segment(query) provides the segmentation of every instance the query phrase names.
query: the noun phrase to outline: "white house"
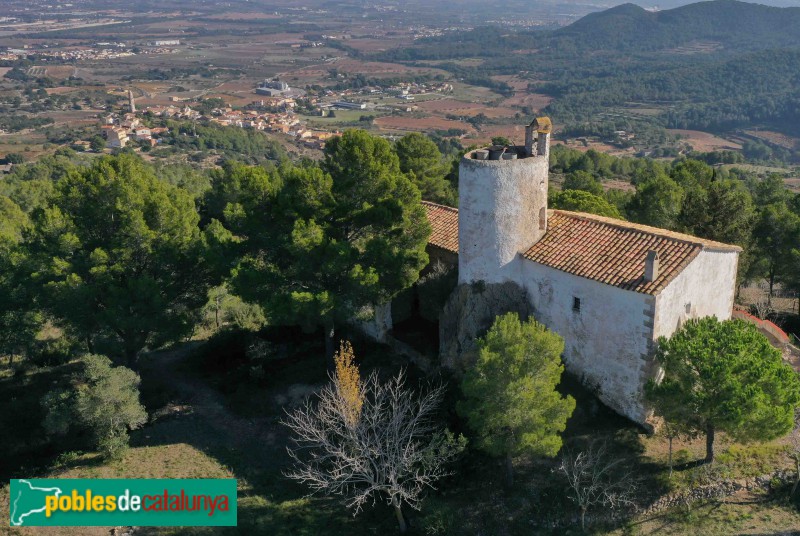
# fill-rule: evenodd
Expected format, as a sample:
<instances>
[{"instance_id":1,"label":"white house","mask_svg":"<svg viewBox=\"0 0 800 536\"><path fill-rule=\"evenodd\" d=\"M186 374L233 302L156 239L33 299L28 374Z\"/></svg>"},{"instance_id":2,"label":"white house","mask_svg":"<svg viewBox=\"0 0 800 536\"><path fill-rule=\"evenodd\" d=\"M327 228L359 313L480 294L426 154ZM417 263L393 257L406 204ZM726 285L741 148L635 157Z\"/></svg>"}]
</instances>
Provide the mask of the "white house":
<instances>
[{"instance_id":1,"label":"white house","mask_svg":"<svg viewBox=\"0 0 800 536\"><path fill-rule=\"evenodd\" d=\"M547 209L549 139L550 121L542 117L527 128L526 145L469 152L461 161L459 181L459 210L425 202L432 231L428 249L438 256L457 257L459 285L516 283L524 292L536 319L565 338L564 365L596 393L607 405L636 422L644 423L648 416L641 397L644 384L661 373L653 355L654 342L661 336L670 336L686 319L708 316L729 319L733 306L738 258L742 248L669 231L589 214Z\"/></svg>"}]
</instances>

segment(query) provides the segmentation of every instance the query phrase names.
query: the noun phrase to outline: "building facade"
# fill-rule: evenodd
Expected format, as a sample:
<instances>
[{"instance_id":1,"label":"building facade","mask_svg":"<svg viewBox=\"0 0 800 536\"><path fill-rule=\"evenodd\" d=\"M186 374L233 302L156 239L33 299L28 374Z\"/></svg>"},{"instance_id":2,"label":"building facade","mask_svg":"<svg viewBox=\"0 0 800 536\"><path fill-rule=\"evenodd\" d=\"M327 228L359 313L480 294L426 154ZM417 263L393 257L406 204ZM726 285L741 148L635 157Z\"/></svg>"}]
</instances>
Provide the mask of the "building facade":
<instances>
[{"instance_id":1,"label":"building facade","mask_svg":"<svg viewBox=\"0 0 800 536\"><path fill-rule=\"evenodd\" d=\"M655 341L661 336L670 336L686 319L713 316L722 320L730 318L734 299L739 247L615 219L547 208L550 123L546 118L535 121L527 129L525 146L488 148L466 154L460 164L458 210L425 202L433 232L429 248L436 257L457 259L459 285L483 285L516 284L525 295L535 318L565 339L564 365L616 412L643 424L649 415L642 398L643 386L661 373L653 355ZM466 314L461 323L476 322ZM443 341L453 334L439 333ZM505 312L498 303L497 314Z\"/></svg>"}]
</instances>

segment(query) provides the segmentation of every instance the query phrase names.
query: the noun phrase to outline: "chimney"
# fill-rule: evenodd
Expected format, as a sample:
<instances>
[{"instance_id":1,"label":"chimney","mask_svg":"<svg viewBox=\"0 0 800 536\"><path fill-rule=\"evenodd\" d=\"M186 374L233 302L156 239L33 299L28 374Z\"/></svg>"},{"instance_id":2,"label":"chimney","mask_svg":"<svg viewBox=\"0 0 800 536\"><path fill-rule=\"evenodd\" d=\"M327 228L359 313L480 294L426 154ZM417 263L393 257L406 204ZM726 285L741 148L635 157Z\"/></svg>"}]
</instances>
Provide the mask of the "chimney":
<instances>
[{"instance_id":1,"label":"chimney","mask_svg":"<svg viewBox=\"0 0 800 536\"><path fill-rule=\"evenodd\" d=\"M647 252L647 256L645 261L644 278L645 282L653 282L658 278L660 269L659 268L659 258L658 254L655 250L651 250Z\"/></svg>"}]
</instances>

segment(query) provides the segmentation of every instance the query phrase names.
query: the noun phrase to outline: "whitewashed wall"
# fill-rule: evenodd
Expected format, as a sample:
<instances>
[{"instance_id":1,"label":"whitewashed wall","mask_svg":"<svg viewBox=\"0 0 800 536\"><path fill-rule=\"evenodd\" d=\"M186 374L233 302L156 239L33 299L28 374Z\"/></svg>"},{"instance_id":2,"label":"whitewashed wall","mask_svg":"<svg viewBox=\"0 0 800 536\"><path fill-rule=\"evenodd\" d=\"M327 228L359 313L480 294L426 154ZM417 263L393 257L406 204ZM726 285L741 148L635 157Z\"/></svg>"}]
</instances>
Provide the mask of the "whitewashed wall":
<instances>
[{"instance_id":1,"label":"whitewashed wall","mask_svg":"<svg viewBox=\"0 0 800 536\"><path fill-rule=\"evenodd\" d=\"M652 341L652 324L654 301L652 296L625 290L573 275L524 259L518 266L520 271L520 284L526 288L537 319L565 339L564 365L588 386L596 389L600 399L618 412L637 422L643 423L647 417L641 397L642 387L654 372L648 340ZM573 310L573 298L581 299L580 313Z\"/></svg>"},{"instance_id":2,"label":"whitewashed wall","mask_svg":"<svg viewBox=\"0 0 800 536\"><path fill-rule=\"evenodd\" d=\"M393 329L393 324L391 310L391 302L377 305L371 308L371 311L365 310L351 320L351 323L359 329L366 335L379 342L386 342L388 334ZM367 318L358 318L360 316Z\"/></svg>"},{"instance_id":3,"label":"whitewashed wall","mask_svg":"<svg viewBox=\"0 0 800 536\"><path fill-rule=\"evenodd\" d=\"M715 316L722 321L730 318L734 301L738 258L738 253L731 251L701 251L697 257L657 296L654 334L656 338L661 336L670 337L686 319Z\"/></svg>"},{"instance_id":4,"label":"whitewashed wall","mask_svg":"<svg viewBox=\"0 0 800 536\"><path fill-rule=\"evenodd\" d=\"M459 181L459 283L482 281L489 283L501 283L512 279L513 265L519 252L528 248L541 238L546 230L546 215L548 180L548 161L545 156L510 160L474 160L466 157L460 162ZM540 216L544 207L544 227L540 229Z\"/></svg>"}]
</instances>

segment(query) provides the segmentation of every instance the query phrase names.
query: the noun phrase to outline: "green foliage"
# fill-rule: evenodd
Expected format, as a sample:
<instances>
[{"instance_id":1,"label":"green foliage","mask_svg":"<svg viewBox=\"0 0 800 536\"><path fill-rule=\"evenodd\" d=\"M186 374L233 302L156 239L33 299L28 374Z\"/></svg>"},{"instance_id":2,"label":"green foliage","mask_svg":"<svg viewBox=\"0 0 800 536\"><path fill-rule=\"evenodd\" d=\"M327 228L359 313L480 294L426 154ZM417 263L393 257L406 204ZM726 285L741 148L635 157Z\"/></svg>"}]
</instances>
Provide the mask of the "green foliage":
<instances>
[{"instance_id":1,"label":"green foliage","mask_svg":"<svg viewBox=\"0 0 800 536\"><path fill-rule=\"evenodd\" d=\"M687 428L706 434L710 443L708 457L713 458L713 435L716 430L724 431L738 441L769 440L787 433L793 428L795 410L800 404L800 381L796 372L782 360L781 354L754 325L738 320L718 321L714 316L697 320L690 320L668 340L660 338L656 357L666 373L660 385L652 382L646 386L646 395L658 414Z\"/></svg>"},{"instance_id":2,"label":"green foliage","mask_svg":"<svg viewBox=\"0 0 800 536\"><path fill-rule=\"evenodd\" d=\"M730 180L716 180L711 182L707 188L696 187L688 190L679 220L684 229L691 234L726 243L746 246L749 241L755 214L750 194L740 183Z\"/></svg>"},{"instance_id":3,"label":"green foliage","mask_svg":"<svg viewBox=\"0 0 800 536\"><path fill-rule=\"evenodd\" d=\"M507 146L512 145L511 141L506 137L504 136L496 136L491 138L491 144L494 145Z\"/></svg>"},{"instance_id":4,"label":"green foliage","mask_svg":"<svg viewBox=\"0 0 800 536\"><path fill-rule=\"evenodd\" d=\"M662 173L657 173L655 176L637 185L636 193L632 199L628 208L628 214L636 222L667 229L677 229L677 220L681 210L684 194L683 189L672 179Z\"/></svg>"},{"instance_id":5,"label":"green foliage","mask_svg":"<svg viewBox=\"0 0 800 536\"><path fill-rule=\"evenodd\" d=\"M270 137L266 133L252 129L221 126L214 124L203 125L191 123L169 123L170 133L163 138L163 142L185 152L190 150L199 151L203 156L211 151L223 155L228 159L238 160L253 164L258 163L263 164L269 161L281 161L287 159L286 151L280 143Z\"/></svg>"},{"instance_id":6,"label":"green foliage","mask_svg":"<svg viewBox=\"0 0 800 536\"><path fill-rule=\"evenodd\" d=\"M761 206L753 232L754 243L753 254L754 258L749 275L765 275L770 286L770 295L775 282L780 281L792 288L797 277L797 273L800 268L795 252L800 250L800 216L791 211L785 202L778 201L773 204Z\"/></svg>"},{"instance_id":7,"label":"green foliage","mask_svg":"<svg viewBox=\"0 0 800 536\"><path fill-rule=\"evenodd\" d=\"M604 192L602 184L592 176L592 174L586 171L577 171L567 174L563 186L562 185L563 190L575 190L584 191L597 196L602 196Z\"/></svg>"},{"instance_id":8,"label":"green foliage","mask_svg":"<svg viewBox=\"0 0 800 536\"><path fill-rule=\"evenodd\" d=\"M203 309L205 323L217 329L228 326L247 331L256 331L266 324L266 319L263 311L259 305L244 302L241 298L231 293L226 285L222 285L210 289L208 293L208 302Z\"/></svg>"},{"instance_id":9,"label":"green foliage","mask_svg":"<svg viewBox=\"0 0 800 536\"><path fill-rule=\"evenodd\" d=\"M24 163L26 159L23 154L17 153L8 153L5 157L5 161L10 164L15 164L15 165Z\"/></svg>"},{"instance_id":10,"label":"green foliage","mask_svg":"<svg viewBox=\"0 0 800 536\"><path fill-rule=\"evenodd\" d=\"M404 136L396 142L395 147L401 171L407 174L420 191L423 199L449 205L455 204L455 195L446 177L449 170L436 144L430 138L420 133L412 133Z\"/></svg>"},{"instance_id":11,"label":"green foliage","mask_svg":"<svg viewBox=\"0 0 800 536\"><path fill-rule=\"evenodd\" d=\"M548 204L551 208L572 211L589 213L612 218L623 219L618 209L610 203L604 198L586 191L578 190L565 190L561 191L552 191L549 193Z\"/></svg>"},{"instance_id":12,"label":"green foliage","mask_svg":"<svg viewBox=\"0 0 800 536\"><path fill-rule=\"evenodd\" d=\"M157 177L163 181L187 191L196 199L200 199L211 187L211 180L208 172L199 170L187 164L171 163L167 164L157 163L154 166L154 171Z\"/></svg>"},{"instance_id":13,"label":"green foliage","mask_svg":"<svg viewBox=\"0 0 800 536\"><path fill-rule=\"evenodd\" d=\"M480 350L477 363L467 371L461 386L464 398L458 405L458 412L464 416L476 436L476 446L493 456L515 456L523 453L551 457L557 454L562 444L560 435L575 407L575 400L571 397L562 397L556 390L564 370L560 357L564 347L563 339L532 319L522 323L516 314L511 313L498 317L484 338L479 341Z\"/></svg>"},{"instance_id":14,"label":"green foliage","mask_svg":"<svg viewBox=\"0 0 800 536\"><path fill-rule=\"evenodd\" d=\"M4 177L0 177L0 195L5 195L12 199L24 212L31 214L35 209L45 206L49 197L53 195L54 189L54 184L76 168L75 163L69 156L55 155L41 158L35 162L18 165L13 168L12 172Z\"/></svg>"},{"instance_id":15,"label":"green foliage","mask_svg":"<svg viewBox=\"0 0 800 536\"><path fill-rule=\"evenodd\" d=\"M425 248L430 229L416 188L400 170L398 159L388 142L359 130L350 130L328 142L322 167L311 165L303 167L285 165L273 175L259 169L230 169L225 171L224 186L215 180L210 205L223 208L225 224L238 237L242 260L234 271L232 285L234 292L248 301L261 304L268 316L278 322L309 326L324 325L330 328L337 322L351 318L357 310L374 303L383 303L415 282L427 259Z\"/></svg>"},{"instance_id":16,"label":"green foliage","mask_svg":"<svg viewBox=\"0 0 800 536\"><path fill-rule=\"evenodd\" d=\"M42 367L49 367L62 365L67 363L72 360L74 356L79 350L77 346L76 341L66 336L60 336L60 337L42 340L35 340L27 344L27 350L30 361L37 366ZM38 327L38 324L33 324L29 337L32 339L37 335L33 328Z\"/></svg>"},{"instance_id":17,"label":"green foliage","mask_svg":"<svg viewBox=\"0 0 800 536\"><path fill-rule=\"evenodd\" d=\"M23 115L4 115L0 117L0 129L12 132L16 132L28 129L34 129L42 126L54 124L54 119L47 117L34 117Z\"/></svg>"},{"instance_id":18,"label":"green foliage","mask_svg":"<svg viewBox=\"0 0 800 536\"><path fill-rule=\"evenodd\" d=\"M21 241L23 232L29 225L29 221L27 215L10 199L4 196L0 196L0 254L0 263L8 262L8 258L11 254L17 244Z\"/></svg>"},{"instance_id":19,"label":"green foliage","mask_svg":"<svg viewBox=\"0 0 800 536\"><path fill-rule=\"evenodd\" d=\"M93 136L90 140L90 147L92 151L97 152L102 152L106 147L106 141L100 136Z\"/></svg>"},{"instance_id":20,"label":"green foliage","mask_svg":"<svg viewBox=\"0 0 800 536\"><path fill-rule=\"evenodd\" d=\"M57 390L47 393L42 399L42 404L47 412L43 425L49 434L63 434L77 422L92 431L95 439L95 444L104 456L111 459L119 457L128 444L128 431L142 426L147 421L147 413L139 401L139 376L130 369L123 367L113 367L110 360L104 356L90 354L82 358L82 370L75 378L75 384L73 390Z\"/></svg>"},{"instance_id":21,"label":"green foliage","mask_svg":"<svg viewBox=\"0 0 800 536\"><path fill-rule=\"evenodd\" d=\"M0 196L0 296L4 296L0 301L0 355L12 355L26 352L33 343L39 323L39 318L30 301L26 288L26 282L20 267L25 258L25 252L21 245L23 235L30 227L29 217L12 201L8 197Z\"/></svg>"},{"instance_id":22,"label":"green foliage","mask_svg":"<svg viewBox=\"0 0 800 536\"><path fill-rule=\"evenodd\" d=\"M71 172L57 184L57 191L48 207L34 215L35 230L26 244L31 253L29 272L38 289L41 304L56 318L73 331L91 347L96 337L112 340L116 352L131 361L142 348L178 339L190 333L215 274L205 258L216 227L202 235L198 226L199 216L189 193L157 180L151 169L136 157L124 156L98 158L92 166Z\"/></svg>"},{"instance_id":23,"label":"green foliage","mask_svg":"<svg viewBox=\"0 0 800 536\"><path fill-rule=\"evenodd\" d=\"M121 460L129 446L129 436L126 430L119 430L99 439L97 446L97 448L104 458L108 460Z\"/></svg>"}]
</instances>

